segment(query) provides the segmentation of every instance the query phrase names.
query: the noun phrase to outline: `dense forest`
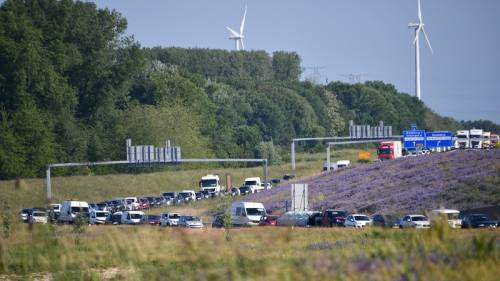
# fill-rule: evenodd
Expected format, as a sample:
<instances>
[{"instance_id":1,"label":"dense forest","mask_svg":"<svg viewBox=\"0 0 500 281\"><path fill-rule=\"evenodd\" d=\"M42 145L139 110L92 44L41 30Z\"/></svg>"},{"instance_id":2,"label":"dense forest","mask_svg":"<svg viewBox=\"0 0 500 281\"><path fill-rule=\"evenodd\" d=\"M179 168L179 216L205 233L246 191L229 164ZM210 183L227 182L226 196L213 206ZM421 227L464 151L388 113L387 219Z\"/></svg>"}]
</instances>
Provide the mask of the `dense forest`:
<instances>
[{"instance_id":1,"label":"dense forest","mask_svg":"<svg viewBox=\"0 0 500 281\"><path fill-rule=\"evenodd\" d=\"M310 136L333 136L345 133L347 121L351 119L360 124L377 124L381 119L399 131L416 122L423 129L455 130L465 126L485 124L498 130L498 125L487 121L463 122L443 117L432 111L414 97L397 91L394 86L378 81L354 84L335 82L323 86L300 80L301 68L299 55L292 52L239 51L169 48L143 48L131 37L125 35L127 20L115 10L97 9L95 4L68 0L6 0L0 8L0 179L42 176L46 165L58 162L116 160L125 159L125 139L131 137L135 143L160 145L168 136L177 145L182 146L184 157L265 157L276 163L287 149L291 138Z\"/></svg>"}]
</instances>

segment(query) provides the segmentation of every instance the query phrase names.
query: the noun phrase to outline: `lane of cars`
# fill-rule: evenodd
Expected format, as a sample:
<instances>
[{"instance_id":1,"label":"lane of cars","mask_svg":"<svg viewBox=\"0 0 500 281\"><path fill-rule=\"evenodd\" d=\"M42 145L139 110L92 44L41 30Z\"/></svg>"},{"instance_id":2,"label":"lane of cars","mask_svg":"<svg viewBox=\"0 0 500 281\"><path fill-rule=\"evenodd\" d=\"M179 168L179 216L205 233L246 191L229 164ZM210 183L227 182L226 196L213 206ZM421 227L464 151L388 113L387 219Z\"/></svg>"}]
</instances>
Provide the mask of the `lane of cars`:
<instances>
[{"instance_id":1,"label":"lane of cars","mask_svg":"<svg viewBox=\"0 0 500 281\"><path fill-rule=\"evenodd\" d=\"M204 226L201 218L187 214L171 213L165 213L157 215L144 213L144 211L154 208L165 206L183 204L223 196L233 196L244 195L262 190L271 188L271 184L261 183L259 178L247 178L242 187L220 192L185 190L178 192L164 192L161 196L121 197L97 203L89 203L81 201L66 200L61 204L52 204L46 208L26 208L21 210L20 218L23 222L34 223L73 223L80 215L90 224L98 225L111 224L124 224L133 225L146 224L166 227L171 226L178 226L194 228L200 228ZM314 226L329 227L342 227L363 228L369 226L375 226L395 228L430 228L432 220L445 216L451 228L497 227L499 222L484 214L473 214L461 215L458 210L442 209L433 210L429 213L430 218L420 214L410 214L400 218L391 215L377 214L370 216L363 214L351 214L345 210L328 209L323 211L286 212L280 216L267 214L263 204L255 202L234 202L229 211L231 215L231 225L236 226L256 225L267 226L295 226L310 227ZM211 225L215 227L229 226L224 224L223 215L219 214L213 217ZM283 180L293 179L294 175L284 175ZM272 183L278 184L282 179L273 179ZM255 186L261 187L257 190Z\"/></svg>"}]
</instances>

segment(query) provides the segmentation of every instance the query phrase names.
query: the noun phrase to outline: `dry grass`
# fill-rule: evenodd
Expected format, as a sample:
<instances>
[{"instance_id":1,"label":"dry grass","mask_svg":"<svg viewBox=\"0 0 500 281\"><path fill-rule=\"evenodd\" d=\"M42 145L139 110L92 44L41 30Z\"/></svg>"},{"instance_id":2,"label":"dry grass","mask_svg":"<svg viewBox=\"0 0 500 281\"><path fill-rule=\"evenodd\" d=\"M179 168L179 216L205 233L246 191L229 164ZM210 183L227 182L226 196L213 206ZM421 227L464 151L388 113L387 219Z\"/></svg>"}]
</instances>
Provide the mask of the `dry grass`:
<instances>
[{"instance_id":1,"label":"dry grass","mask_svg":"<svg viewBox=\"0 0 500 281\"><path fill-rule=\"evenodd\" d=\"M360 230L321 228L291 228L265 227L233 229L229 230L217 229L188 230L175 228L112 226L91 227L78 239L79 243L75 245L75 236L67 226L54 228L38 225L33 228L23 225L16 225L10 238L1 238L0 243L0 274L18 277L35 274L63 280L96 280L112 278L119 280L346 280L473 280L496 280L500 272L500 230L448 231L438 227L433 230L414 231L370 229Z\"/></svg>"}]
</instances>

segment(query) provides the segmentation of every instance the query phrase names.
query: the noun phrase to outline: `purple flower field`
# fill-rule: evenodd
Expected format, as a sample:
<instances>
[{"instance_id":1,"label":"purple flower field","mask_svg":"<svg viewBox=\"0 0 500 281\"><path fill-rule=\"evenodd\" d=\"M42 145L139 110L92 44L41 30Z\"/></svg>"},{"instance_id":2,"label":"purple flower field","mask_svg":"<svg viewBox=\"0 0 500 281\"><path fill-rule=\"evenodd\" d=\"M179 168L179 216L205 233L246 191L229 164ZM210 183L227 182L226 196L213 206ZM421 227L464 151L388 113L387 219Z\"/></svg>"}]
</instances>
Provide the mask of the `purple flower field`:
<instances>
[{"instance_id":1,"label":"purple flower field","mask_svg":"<svg viewBox=\"0 0 500 281\"><path fill-rule=\"evenodd\" d=\"M352 212L397 214L411 212L421 213L438 207L453 208L461 210L472 208L476 208L500 204L500 150L478 151L460 151L438 153L416 157L405 158L362 165L335 172L326 173L296 181L309 184L309 204L311 209L318 210L330 208L343 209ZM287 182L270 190L248 196L246 200L252 201L263 202L268 210L279 213L285 211L285 200L290 202L291 182Z\"/></svg>"}]
</instances>

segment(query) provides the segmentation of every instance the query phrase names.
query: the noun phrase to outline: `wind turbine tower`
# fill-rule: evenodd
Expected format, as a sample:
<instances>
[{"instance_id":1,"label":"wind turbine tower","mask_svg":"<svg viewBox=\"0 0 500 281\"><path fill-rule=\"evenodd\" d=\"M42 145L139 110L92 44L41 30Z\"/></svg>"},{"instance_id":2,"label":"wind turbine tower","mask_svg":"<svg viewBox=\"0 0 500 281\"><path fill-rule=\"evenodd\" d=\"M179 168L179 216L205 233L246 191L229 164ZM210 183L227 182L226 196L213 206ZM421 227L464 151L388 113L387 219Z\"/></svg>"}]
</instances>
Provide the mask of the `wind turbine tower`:
<instances>
[{"instance_id":1,"label":"wind turbine tower","mask_svg":"<svg viewBox=\"0 0 500 281\"><path fill-rule=\"evenodd\" d=\"M418 1L418 23L410 23L407 27L415 29L415 38L413 42L415 46L415 94L419 101L421 99L420 70L420 52L419 41L420 33L423 32L426 42L432 54L433 50L428 37L425 31L421 10L420 0L416 0Z\"/></svg>"},{"instance_id":2,"label":"wind turbine tower","mask_svg":"<svg viewBox=\"0 0 500 281\"><path fill-rule=\"evenodd\" d=\"M226 27L227 29L230 33L229 40L234 40L235 42L235 47L236 51L242 50L246 49L244 47L244 43L243 38L244 40L244 33L243 35L244 29L246 16L247 10L247 6L245 6L245 9L243 17L240 26L239 32L237 32L229 27Z\"/></svg>"}]
</instances>

